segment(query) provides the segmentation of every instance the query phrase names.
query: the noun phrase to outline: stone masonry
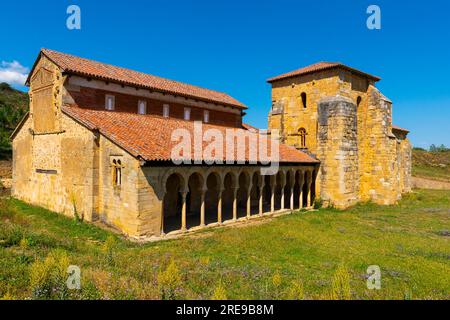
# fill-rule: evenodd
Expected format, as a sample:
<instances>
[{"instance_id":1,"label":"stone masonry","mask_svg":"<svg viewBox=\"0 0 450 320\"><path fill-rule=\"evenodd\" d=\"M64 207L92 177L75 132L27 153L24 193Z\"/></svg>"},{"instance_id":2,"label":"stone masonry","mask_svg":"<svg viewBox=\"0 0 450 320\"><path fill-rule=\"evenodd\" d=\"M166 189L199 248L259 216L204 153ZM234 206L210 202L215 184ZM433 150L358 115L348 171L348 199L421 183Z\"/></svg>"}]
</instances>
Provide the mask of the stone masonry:
<instances>
[{"instance_id":1,"label":"stone masonry","mask_svg":"<svg viewBox=\"0 0 450 320\"><path fill-rule=\"evenodd\" d=\"M373 201L380 204L392 204L401 198L401 194L411 190L411 146L406 136L408 131L392 125L392 102L388 99L375 87L375 82L380 79L337 63L329 67L326 63L321 63L268 80L272 87L272 109L269 114L269 129L279 129L281 140L289 145L304 149L318 158L322 162L318 175L318 187L317 193L325 202L344 209L360 201ZM306 148L301 145L300 129L306 131Z\"/></svg>"},{"instance_id":2,"label":"stone masonry","mask_svg":"<svg viewBox=\"0 0 450 320\"><path fill-rule=\"evenodd\" d=\"M321 177L321 187L323 200L330 202L339 207L346 207L355 204L358 199L359 187L358 158L356 106L354 102L347 98L337 96L323 99L319 102L318 109L318 145L317 154L323 163L320 169ZM329 193L330 190L340 190L337 194Z\"/></svg>"}]
</instances>

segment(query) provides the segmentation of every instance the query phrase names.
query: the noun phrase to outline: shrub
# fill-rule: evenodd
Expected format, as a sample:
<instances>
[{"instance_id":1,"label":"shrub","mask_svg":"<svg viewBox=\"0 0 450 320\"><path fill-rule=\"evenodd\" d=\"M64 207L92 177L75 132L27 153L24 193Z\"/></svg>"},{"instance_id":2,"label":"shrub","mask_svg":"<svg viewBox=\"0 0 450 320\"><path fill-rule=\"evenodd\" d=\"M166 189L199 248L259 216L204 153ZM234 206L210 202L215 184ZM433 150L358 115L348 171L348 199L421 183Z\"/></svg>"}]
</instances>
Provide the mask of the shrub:
<instances>
[{"instance_id":1,"label":"shrub","mask_svg":"<svg viewBox=\"0 0 450 320\"><path fill-rule=\"evenodd\" d=\"M314 206L313 204L314 209L319 209L323 207L323 200L320 198L316 198L314 201Z\"/></svg>"},{"instance_id":2,"label":"shrub","mask_svg":"<svg viewBox=\"0 0 450 320\"><path fill-rule=\"evenodd\" d=\"M33 262L34 260L33 256L22 254L21 254L16 257L16 261L21 264L29 264Z\"/></svg>"},{"instance_id":3,"label":"shrub","mask_svg":"<svg viewBox=\"0 0 450 320\"><path fill-rule=\"evenodd\" d=\"M409 289L407 289L404 293L404 300L410 300L414 299L412 297L412 291Z\"/></svg>"},{"instance_id":4,"label":"shrub","mask_svg":"<svg viewBox=\"0 0 450 320\"><path fill-rule=\"evenodd\" d=\"M19 245L21 248L22 249L27 249L29 246L29 240L24 237L20 240Z\"/></svg>"},{"instance_id":5,"label":"shrub","mask_svg":"<svg viewBox=\"0 0 450 320\"><path fill-rule=\"evenodd\" d=\"M32 264L30 268L30 283L32 290L32 299L67 299L69 295L68 289L66 285L67 269L69 265L69 261L66 253L61 250L55 250L50 252L44 260L37 261Z\"/></svg>"},{"instance_id":6,"label":"shrub","mask_svg":"<svg viewBox=\"0 0 450 320\"><path fill-rule=\"evenodd\" d=\"M275 299L279 299L280 295L280 287L282 283L282 279L280 273L277 271L275 271L273 275L271 281L272 279L273 296L274 294Z\"/></svg>"},{"instance_id":7,"label":"shrub","mask_svg":"<svg viewBox=\"0 0 450 320\"><path fill-rule=\"evenodd\" d=\"M16 298L8 292L0 298L0 300L16 300Z\"/></svg>"},{"instance_id":8,"label":"shrub","mask_svg":"<svg viewBox=\"0 0 450 320\"><path fill-rule=\"evenodd\" d=\"M281 281L282 281L280 273L277 271L273 274L272 279L272 283L275 288L277 288L281 285Z\"/></svg>"},{"instance_id":9,"label":"shrub","mask_svg":"<svg viewBox=\"0 0 450 320\"><path fill-rule=\"evenodd\" d=\"M181 287L182 282L182 278L178 269L173 259L167 267L164 271L160 270L157 278L159 291L160 291L161 299L166 300L172 300L176 299L177 293Z\"/></svg>"},{"instance_id":10,"label":"shrub","mask_svg":"<svg viewBox=\"0 0 450 320\"><path fill-rule=\"evenodd\" d=\"M13 216L13 211L9 201L8 200L4 198L0 198L0 218L5 219L11 219ZM0 185L0 190L2 187L0 183Z\"/></svg>"},{"instance_id":11,"label":"shrub","mask_svg":"<svg viewBox=\"0 0 450 320\"><path fill-rule=\"evenodd\" d=\"M117 247L117 243L115 237L111 235L109 235L106 240L103 246L103 252L104 252L106 256L106 260L109 265L113 265L114 264L114 260L115 252Z\"/></svg>"},{"instance_id":12,"label":"shrub","mask_svg":"<svg viewBox=\"0 0 450 320\"><path fill-rule=\"evenodd\" d=\"M212 295L211 300L227 300L226 290L221 280L220 280Z\"/></svg>"},{"instance_id":13,"label":"shrub","mask_svg":"<svg viewBox=\"0 0 450 320\"><path fill-rule=\"evenodd\" d=\"M299 280L293 280L289 289L288 288L287 299L290 300L303 300L304 298L304 290L302 282Z\"/></svg>"},{"instance_id":14,"label":"shrub","mask_svg":"<svg viewBox=\"0 0 450 320\"><path fill-rule=\"evenodd\" d=\"M72 204L74 212L74 217L77 222L83 222L84 220L84 214L81 214L81 215L78 213L77 204L76 196L74 192L73 191L70 195L70 200Z\"/></svg>"},{"instance_id":15,"label":"shrub","mask_svg":"<svg viewBox=\"0 0 450 320\"><path fill-rule=\"evenodd\" d=\"M0 230L0 247L10 247L16 245L20 243L24 236L24 233L21 227L18 226L10 223L5 223Z\"/></svg>"},{"instance_id":16,"label":"shrub","mask_svg":"<svg viewBox=\"0 0 450 320\"><path fill-rule=\"evenodd\" d=\"M85 283L84 281L80 291L77 291L76 294L75 298L79 300L99 300L103 297L102 296L99 290L96 286L92 281L86 281Z\"/></svg>"},{"instance_id":17,"label":"shrub","mask_svg":"<svg viewBox=\"0 0 450 320\"><path fill-rule=\"evenodd\" d=\"M351 300L350 283L350 277L349 273L347 269L344 265L340 265L337 269L334 275L332 283L331 300Z\"/></svg>"}]
</instances>

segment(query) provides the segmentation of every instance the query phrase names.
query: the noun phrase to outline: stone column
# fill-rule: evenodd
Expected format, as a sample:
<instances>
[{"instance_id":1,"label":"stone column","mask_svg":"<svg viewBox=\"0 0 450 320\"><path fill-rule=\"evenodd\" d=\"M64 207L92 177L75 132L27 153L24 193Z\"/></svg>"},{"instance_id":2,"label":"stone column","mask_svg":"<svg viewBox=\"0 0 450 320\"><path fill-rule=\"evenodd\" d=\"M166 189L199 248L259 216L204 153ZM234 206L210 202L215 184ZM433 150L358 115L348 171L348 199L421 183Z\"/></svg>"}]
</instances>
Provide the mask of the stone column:
<instances>
[{"instance_id":1,"label":"stone column","mask_svg":"<svg viewBox=\"0 0 450 320\"><path fill-rule=\"evenodd\" d=\"M291 185L290 192L290 210L294 210L294 187L295 186Z\"/></svg>"},{"instance_id":2,"label":"stone column","mask_svg":"<svg viewBox=\"0 0 450 320\"><path fill-rule=\"evenodd\" d=\"M182 210L181 215L182 213L181 227L181 231L183 231L183 232L187 230L186 225L186 199L188 191L185 190L180 192L182 197Z\"/></svg>"},{"instance_id":3,"label":"stone column","mask_svg":"<svg viewBox=\"0 0 450 320\"><path fill-rule=\"evenodd\" d=\"M207 190L206 189L202 189L201 191L200 189L201 195L201 200L200 217L200 226L203 227L205 226L205 194Z\"/></svg>"},{"instance_id":4,"label":"stone column","mask_svg":"<svg viewBox=\"0 0 450 320\"><path fill-rule=\"evenodd\" d=\"M273 185L271 185L271 212L272 214L275 210L275 186Z\"/></svg>"},{"instance_id":5,"label":"stone column","mask_svg":"<svg viewBox=\"0 0 450 320\"><path fill-rule=\"evenodd\" d=\"M285 176L282 182L281 180L281 200L280 209L283 210L285 209L285 187L286 185Z\"/></svg>"},{"instance_id":6,"label":"stone column","mask_svg":"<svg viewBox=\"0 0 450 320\"><path fill-rule=\"evenodd\" d=\"M263 214L263 198L264 182L259 188L260 191L259 196L259 215L262 216Z\"/></svg>"},{"instance_id":7,"label":"stone column","mask_svg":"<svg viewBox=\"0 0 450 320\"><path fill-rule=\"evenodd\" d=\"M233 221L236 221L237 219L237 195L238 189L236 186L233 190Z\"/></svg>"},{"instance_id":8,"label":"stone column","mask_svg":"<svg viewBox=\"0 0 450 320\"><path fill-rule=\"evenodd\" d=\"M162 197L161 206L160 210L161 214L161 221L160 236L163 237L165 235L164 230L164 209L165 193Z\"/></svg>"},{"instance_id":9,"label":"stone column","mask_svg":"<svg viewBox=\"0 0 450 320\"><path fill-rule=\"evenodd\" d=\"M249 219L251 215L251 196L252 184L249 184L249 185L247 189L247 197L246 214L246 218Z\"/></svg>"},{"instance_id":10,"label":"stone column","mask_svg":"<svg viewBox=\"0 0 450 320\"><path fill-rule=\"evenodd\" d=\"M299 209L302 209L303 207L303 179L302 179L300 183L300 194L298 199L298 203Z\"/></svg>"},{"instance_id":11,"label":"stone column","mask_svg":"<svg viewBox=\"0 0 450 320\"><path fill-rule=\"evenodd\" d=\"M299 185L299 209L302 209L303 207L303 194L304 178L304 174L301 170L300 172L301 172L300 176Z\"/></svg>"},{"instance_id":12,"label":"stone column","mask_svg":"<svg viewBox=\"0 0 450 320\"><path fill-rule=\"evenodd\" d=\"M307 207L311 207L311 192L312 178L311 174L308 174L307 177L307 195Z\"/></svg>"},{"instance_id":13,"label":"stone column","mask_svg":"<svg viewBox=\"0 0 450 320\"><path fill-rule=\"evenodd\" d=\"M218 224L221 225L222 223L222 197L223 189L220 189L218 192L218 205L217 209L218 219Z\"/></svg>"}]
</instances>

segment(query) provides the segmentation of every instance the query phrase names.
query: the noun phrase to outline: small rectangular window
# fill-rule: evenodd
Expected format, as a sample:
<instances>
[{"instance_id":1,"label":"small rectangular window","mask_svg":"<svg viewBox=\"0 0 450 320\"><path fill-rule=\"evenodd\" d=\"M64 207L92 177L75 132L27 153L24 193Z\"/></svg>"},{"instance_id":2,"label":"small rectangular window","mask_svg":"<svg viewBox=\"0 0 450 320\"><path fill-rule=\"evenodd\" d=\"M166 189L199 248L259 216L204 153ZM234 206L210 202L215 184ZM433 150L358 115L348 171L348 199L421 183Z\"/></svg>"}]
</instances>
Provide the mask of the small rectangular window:
<instances>
[{"instance_id":1,"label":"small rectangular window","mask_svg":"<svg viewBox=\"0 0 450 320\"><path fill-rule=\"evenodd\" d=\"M184 120L190 120L191 110L190 108L184 108Z\"/></svg>"},{"instance_id":2,"label":"small rectangular window","mask_svg":"<svg viewBox=\"0 0 450 320\"><path fill-rule=\"evenodd\" d=\"M163 117L168 118L169 116L169 110L170 112L169 108L170 108L168 104L164 104L163 107Z\"/></svg>"},{"instance_id":3,"label":"small rectangular window","mask_svg":"<svg viewBox=\"0 0 450 320\"><path fill-rule=\"evenodd\" d=\"M204 113L204 123L209 123L209 111L205 110Z\"/></svg>"},{"instance_id":4,"label":"small rectangular window","mask_svg":"<svg viewBox=\"0 0 450 320\"><path fill-rule=\"evenodd\" d=\"M115 108L115 96L111 95L106 95L105 100L105 106L106 110L114 110Z\"/></svg>"},{"instance_id":5,"label":"small rectangular window","mask_svg":"<svg viewBox=\"0 0 450 320\"><path fill-rule=\"evenodd\" d=\"M36 173L51 174L57 174L57 170L41 169L36 169Z\"/></svg>"},{"instance_id":6,"label":"small rectangular window","mask_svg":"<svg viewBox=\"0 0 450 320\"><path fill-rule=\"evenodd\" d=\"M143 100L139 100L138 105L138 114L145 114L147 113L146 108L147 110L147 102Z\"/></svg>"}]
</instances>

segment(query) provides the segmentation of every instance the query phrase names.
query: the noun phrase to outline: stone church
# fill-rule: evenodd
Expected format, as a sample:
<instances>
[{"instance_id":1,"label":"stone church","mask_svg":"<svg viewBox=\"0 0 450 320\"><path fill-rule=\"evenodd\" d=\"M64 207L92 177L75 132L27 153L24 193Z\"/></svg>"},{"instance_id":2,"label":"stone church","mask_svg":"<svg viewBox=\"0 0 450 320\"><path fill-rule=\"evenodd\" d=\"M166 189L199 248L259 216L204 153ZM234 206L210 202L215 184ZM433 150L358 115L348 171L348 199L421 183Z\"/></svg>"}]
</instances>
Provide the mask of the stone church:
<instances>
[{"instance_id":1,"label":"stone church","mask_svg":"<svg viewBox=\"0 0 450 320\"><path fill-rule=\"evenodd\" d=\"M400 199L402 194L411 190L411 146L407 138L408 130L392 125L392 102L376 88L375 83L381 79L339 63L320 62L267 80L272 86L272 108L269 115L269 129L279 129L282 142L314 155L322 162L317 177L317 192L325 202L340 208L346 208L360 201L372 201L379 204L393 204Z\"/></svg>"},{"instance_id":2,"label":"stone church","mask_svg":"<svg viewBox=\"0 0 450 320\"><path fill-rule=\"evenodd\" d=\"M410 187L411 148L406 137L408 131L391 125L392 103L373 86L378 78L339 64L321 63L270 79L272 86L273 105L269 115L269 131L265 134L243 122L246 106L227 94L42 48L27 79L30 98L30 110L12 134L13 154L13 197L73 217L108 225L133 238L158 239L213 226L227 225L312 207L319 197L328 204L343 208L368 200L386 204L395 203ZM183 156L172 153L177 144L172 134L179 129L195 136L199 122L203 130L223 134L234 129L238 134L225 144L226 156L214 150L215 162L210 162L205 153L193 151ZM252 158L253 148L246 143L253 138L270 146L276 141L277 161L277 171L270 175L262 173L268 162Z\"/></svg>"}]
</instances>

